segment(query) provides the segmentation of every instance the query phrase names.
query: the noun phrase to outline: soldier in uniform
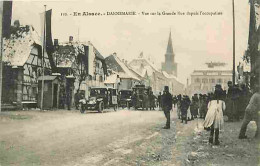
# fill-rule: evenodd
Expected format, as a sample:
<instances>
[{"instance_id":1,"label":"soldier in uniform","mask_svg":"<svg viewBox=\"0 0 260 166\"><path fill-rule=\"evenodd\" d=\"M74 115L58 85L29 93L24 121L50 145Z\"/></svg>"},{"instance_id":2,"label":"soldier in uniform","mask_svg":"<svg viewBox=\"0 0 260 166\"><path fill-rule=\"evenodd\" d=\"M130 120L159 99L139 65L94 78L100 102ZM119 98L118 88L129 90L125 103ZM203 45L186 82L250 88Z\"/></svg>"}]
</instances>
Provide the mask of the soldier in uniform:
<instances>
[{"instance_id":1,"label":"soldier in uniform","mask_svg":"<svg viewBox=\"0 0 260 166\"><path fill-rule=\"evenodd\" d=\"M170 87L166 86L164 88L164 94L162 96L162 108L164 112L166 119L166 126L164 126L164 129L170 129L170 112L172 109L172 96L169 92L169 88Z\"/></svg>"}]
</instances>

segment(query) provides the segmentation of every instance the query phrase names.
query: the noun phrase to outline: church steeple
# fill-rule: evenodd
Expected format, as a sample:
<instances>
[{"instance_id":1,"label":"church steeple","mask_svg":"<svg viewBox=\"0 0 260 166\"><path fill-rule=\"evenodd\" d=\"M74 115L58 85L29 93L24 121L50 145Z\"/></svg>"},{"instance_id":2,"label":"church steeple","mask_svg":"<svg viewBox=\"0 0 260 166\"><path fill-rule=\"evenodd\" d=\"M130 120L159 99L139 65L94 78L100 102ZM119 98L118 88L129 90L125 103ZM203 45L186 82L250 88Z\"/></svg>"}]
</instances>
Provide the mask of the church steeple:
<instances>
[{"instance_id":1,"label":"church steeple","mask_svg":"<svg viewBox=\"0 0 260 166\"><path fill-rule=\"evenodd\" d=\"M172 54L173 52L172 42L171 35L171 30L170 32L168 42L166 54Z\"/></svg>"},{"instance_id":2,"label":"church steeple","mask_svg":"<svg viewBox=\"0 0 260 166\"><path fill-rule=\"evenodd\" d=\"M168 74L172 74L176 76L177 76L177 63L175 61L175 55L173 51L172 43L171 34L171 30L169 35L168 42L168 43L165 55L165 61L166 62L162 63L162 70L167 72Z\"/></svg>"}]
</instances>

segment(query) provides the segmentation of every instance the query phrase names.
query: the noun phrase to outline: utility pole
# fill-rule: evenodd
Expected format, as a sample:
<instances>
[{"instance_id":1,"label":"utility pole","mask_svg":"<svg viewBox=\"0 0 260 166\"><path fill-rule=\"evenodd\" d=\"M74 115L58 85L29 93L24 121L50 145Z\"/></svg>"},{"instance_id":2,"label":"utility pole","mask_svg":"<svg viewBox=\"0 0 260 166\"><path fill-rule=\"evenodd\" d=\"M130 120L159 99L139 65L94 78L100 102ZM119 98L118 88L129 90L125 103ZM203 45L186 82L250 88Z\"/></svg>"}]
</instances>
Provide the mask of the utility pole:
<instances>
[{"instance_id":1,"label":"utility pole","mask_svg":"<svg viewBox=\"0 0 260 166\"><path fill-rule=\"evenodd\" d=\"M2 70L3 66L2 65L3 49L3 35L2 37L3 33L3 3L5 2L1 1L0 2L0 43L1 41L0 46L0 114L2 110L1 107L2 109Z\"/></svg>"},{"instance_id":2,"label":"utility pole","mask_svg":"<svg viewBox=\"0 0 260 166\"><path fill-rule=\"evenodd\" d=\"M44 90L44 77L45 67L44 58L45 54L44 56L45 52L45 35L46 31L45 33L46 29L46 5L44 5L44 22L43 27L44 25L43 35L43 39L42 54L42 81L41 96L41 110L43 110L43 106Z\"/></svg>"},{"instance_id":3,"label":"utility pole","mask_svg":"<svg viewBox=\"0 0 260 166\"><path fill-rule=\"evenodd\" d=\"M233 73L232 77L233 87L235 84L235 13L234 9L235 11L234 6L234 0L232 0L232 8L233 22Z\"/></svg>"}]
</instances>

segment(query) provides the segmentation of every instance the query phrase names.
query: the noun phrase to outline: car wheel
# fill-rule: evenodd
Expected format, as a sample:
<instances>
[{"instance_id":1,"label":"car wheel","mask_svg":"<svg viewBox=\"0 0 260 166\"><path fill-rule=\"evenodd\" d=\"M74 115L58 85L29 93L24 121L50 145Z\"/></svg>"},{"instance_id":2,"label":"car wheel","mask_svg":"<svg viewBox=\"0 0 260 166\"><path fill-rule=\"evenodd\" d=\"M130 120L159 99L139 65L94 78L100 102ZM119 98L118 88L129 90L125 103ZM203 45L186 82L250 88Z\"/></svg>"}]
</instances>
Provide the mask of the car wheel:
<instances>
[{"instance_id":1,"label":"car wheel","mask_svg":"<svg viewBox=\"0 0 260 166\"><path fill-rule=\"evenodd\" d=\"M114 111L117 111L118 105L116 104L114 104Z\"/></svg>"},{"instance_id":2,"label":"car wheel","mask_svg":"<svg viewBox=\"0 0 260 166\"><path fill-rule=\"evenodd\" d=\"M103 113L104 107L104 103L102 102L99 103L99 107L98 111L101 113Z\"/></svg>"},{"instance_id":3,"label":"car wheel","mask_svg":"<svg viewBox=\"0 0 260 166\"><path fill-rule=\"evenodd\" d=\"M80 112L83 113L85 112L84 107L82 103L80 103Z\"/></svg>"}]
</instances>

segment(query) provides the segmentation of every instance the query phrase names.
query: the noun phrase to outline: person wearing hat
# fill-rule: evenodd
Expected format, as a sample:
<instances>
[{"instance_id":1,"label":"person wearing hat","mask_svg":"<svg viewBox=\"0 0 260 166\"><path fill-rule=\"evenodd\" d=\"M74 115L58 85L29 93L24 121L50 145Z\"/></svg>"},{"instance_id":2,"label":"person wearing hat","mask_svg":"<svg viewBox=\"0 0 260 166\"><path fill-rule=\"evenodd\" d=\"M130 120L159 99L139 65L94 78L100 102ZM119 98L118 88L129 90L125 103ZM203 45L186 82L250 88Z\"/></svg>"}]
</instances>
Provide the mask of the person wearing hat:
<instances>
[{"instance_id":1,"label":"person wearing hat","mask_svg":"<svg viewBox=\"0 0 260 166\"><path fill-rule=\"evenodd\" d=\"M172 96L169 92L169 87L167 86L164 87L164 92L162 96L162 108L164 112L166 119L166 126L162 127L165 129L170 129L170 110L172 110L172 104L173 104L172 100Z\"/></svg>"},{"instance_id":2,"label":"person wearing hat","mask_svg":"<svg viewBox=\"0 0 260 166\"><path fill-rule=\"evenodd\" d=\"M250 99L249 103L246 108L242 124L239 135L239 139L243 139L247 138L246 133L247 126L249 123L249 122L254 120L256 123L257 127L255 135L255 138L260 138L260 103L260 86L258 85L256 85L255 90L254 88L255 92L253 95Z\"/></svg>"},{"instance_id":3,"label":"person wearing hat","mask_svg":"<svg viewBox=\"0 0 260 166\"><path fill-rule=\"evenodd\" d=\"M219 139L219 129L220 131L224 123L223 112L226 108L225 102L222 100L221 99L222 95L222 91L219 89L215 89L214 96L214 97L208 104L208 111L206 115L205 119L203 123L204 128L210 128L210 132L209 143L213 144L213 137L215 133L215 145L219 145L220 144Z\"/></svg>"}]
</instances>

